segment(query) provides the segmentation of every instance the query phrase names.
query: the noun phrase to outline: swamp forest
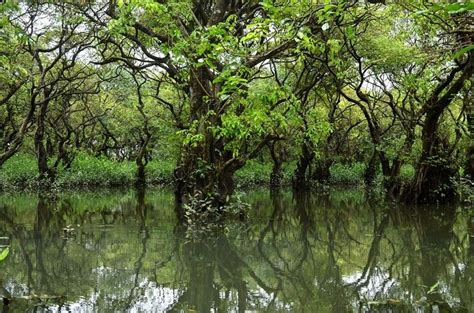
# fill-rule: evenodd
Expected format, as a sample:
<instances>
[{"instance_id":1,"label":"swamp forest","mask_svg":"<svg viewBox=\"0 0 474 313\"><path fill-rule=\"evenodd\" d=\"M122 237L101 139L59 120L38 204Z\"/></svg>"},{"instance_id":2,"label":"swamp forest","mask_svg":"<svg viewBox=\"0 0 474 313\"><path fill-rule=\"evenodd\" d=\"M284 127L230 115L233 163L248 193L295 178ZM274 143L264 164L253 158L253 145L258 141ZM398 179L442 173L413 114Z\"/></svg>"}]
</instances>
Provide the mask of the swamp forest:
<instances>
[{"instance_id":1,"label":"swamp forest","mask_svg":"<svg viewBox=\"0 0 474 313\"><path fill-rule=\"evenodd\" d=\"M474 313L474 5L473 1L370 0L2 0L0 4L0 312L252 312Z\"/></svg>"}]
</instances>

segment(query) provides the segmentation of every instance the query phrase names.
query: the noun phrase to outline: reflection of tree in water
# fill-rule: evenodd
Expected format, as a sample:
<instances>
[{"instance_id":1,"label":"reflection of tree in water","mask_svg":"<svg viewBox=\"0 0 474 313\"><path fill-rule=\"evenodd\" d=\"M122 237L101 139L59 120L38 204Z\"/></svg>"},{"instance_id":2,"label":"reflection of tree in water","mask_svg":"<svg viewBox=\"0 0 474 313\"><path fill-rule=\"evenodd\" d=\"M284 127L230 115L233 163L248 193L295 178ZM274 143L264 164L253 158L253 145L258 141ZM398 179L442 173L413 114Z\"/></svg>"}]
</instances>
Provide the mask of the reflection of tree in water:
<instances>
[{"instance_id":1,"label":"reflection of tree in water","mask_svg":"<svg viewBox=\"0 0 474 313\"><path fill-rule=\"evenodd\" d=\"M439 312L464 312L473 306L472 296L473 284L469 277L472 277L472 271L467 267L460 269L469 263L468 250L465 243L467 232L461 231L461 238L455 234L456 223L459 218L456 207L412 207L408 208L394 208L390 210L390 216L393 226L387 227L388 220L386 215L380 223L378 230L374 229L374 238L370 246L367 261L360 279L356 283L356 289L365 300L361 307L369 307L374 312L385 312L389 310L396 312L412 312L416 306L419 310L427 309L432 310L436 307ZM368 290L372 294L367 300L367 288L370 281L374 290ZM365 305L370 299L371 305Z\"/></svg>"},{"instance_id":2,"label":"reflection of tree in water","mask_svg":"<svg viewBox=\"0 0 474 313\"><path fill-rule=\"evenodd\" d=\"M147 251L147 245L150 238L149 230L146 221L147 214L149 207L145 202L145 188L137 188L136 193L136 204L135 213L137 217L139 222L138 231L142 236L141 243L141 250L139 254L135 263L133 285L130 291L127 299L125 305L125 309L129 310L133 305L135 299L139 298L141 292L139 284L140 280L140 276L143 268L143 264Z\"/></svg>"},{"instance_id":3,"label":"reflection of tree in water","mask_svg":"<svg viewBox=\"0 0 474 313\"><path fill-rule=\"evenodd\" d=\"M278 292L282 301L292 304L292 310L312 312L316 310L320 312L343 312L348 305L342 283L341 271L337 262L336 251L339 247L337 243L338 233L346 231L345 220L337 211L322 210L316 209L321 207L326 208L329 201L327 197L314 198L308 193L299 193L294 196L295 204L293 210L288 207L283 207L281 198L274 197L273 201L274 207L273 215L268 224L261 232L258 245L259 252L278 280Z\"/></svg>"},{"instance_id":4,"label":"reflection of tree in water","mask_svg":"<svg viewBox=\"0 0 474 313\"><path fill-rule=\"evenodd\" d=\"M183 255L184 263L189 274L186 284L186 290L180 297L173 307L168 311L172 312L187 308L197 310L197 312L210 312L212 308L216 308L225 310L227 306L226 299L229 299L231 290L236 290L237 296L237 307L240 312L244 312L246 308L247 292L247 287L243 277L246 266L235 252L235 249L224 235L217 235L212 238L196 238L183 244ZM221 297L220 291L224 290L224 295Z\"/></svg>"},{"instance_id":5,"label":"reflection of tree in water","mask_svg":"<svg viewBox=\"0 0 474 313\"><path fill-rule=\"evenodd\" d=\"M474 309L474 286L472 268L472 255L469 255L468 248L469 234L467 232L458 237L455 231L455 226L457 215L464 213L456 210L455 206L443 207L434 211L423 207L418 209L414 222L420 247L421 261L419 269L420 277L423 285L427 287L431 287L432 291L428 293L427 298L432 303L436 303L442 312L452 312L453 306L446 301L446 288L456 288L458 292L461 307L467 309ZM435 288L432 286L439 286Z\"/></svg>"},{"instance_id":6,"label":"reflection of tree in water","mask_svg":"<svg viewBox=\"0 0 474 313\"><path fill-rule=\"evenodd\" d=\"M73 199L38 199L33 218L30 210L20 214L12 207L0 210L0 232L12 238L13 247L4 276L4 287L18 299L11 304L14 309L26 309L32 302L21 304L20 295L66 296L49 300L56 305L80 303L87 310L105 311L137 309L146 310L158 306L164 311L194 310L198 312L221 311L246 311L344 312L369 308L374 312L412 312L420 300L454 312L460 307L471 308L473 304L472 256L473 246L469 233L474 234L473 222L468 213L460 214L455 208L434 210L386 208L373 204L367 205L364 198L341 196L312 196L307 193L295 195L293 199L284 194L276 194L264 204L272 207L265 219L226 223L223 231L187 237L181 223L159 221L164 211L141 190L119 202L104 202L94 199L86 205ZM69 233L62 231L70 224L82 226ZM438 287L428 291L439 282Z\"/></svg>"},{"instance_id":7,"label":"reflection of tree in water","mask_svg":"<svg viewBox=\"0 0 474 313\"><path fill-rule=\"evenodd\" d=\"M117 267L116 282L110 282L111 291L116 286L121 284L120 280L124 278L120 271L121 265L113 263L116 251L110 247L110 243L116 244L113 240L125 238L109 238L123 233L114 234L107 225L81 228L77 226L87 224L90 220L106 222L102 216L114 216L114 223L131 225L130 221L136 221L139 229L135 231L143 237L139 240L133 235L125 239L129 242L129 256L119 261L134 264L134 279L128 295L120 304L124 307L131 306L139 295L138 288L148 237L148 232L145 221L148 207L144 202L144 193L138 193L136 201L123 203L119 205L123 210L114 210L114 204L110 203L106 210L95 210L93 206L85 210L73 206L73 201L42 197L38 197L34 213L30 209L26 214L33 217L30 224L16 223L17 219L21 220L16 214L16 208L3 207L0 211L0 232L9 235L14 243L14 248L9 258L13 258L6 267L8 278L5 282L9 289L13 288L11 305L16 311L20 308L47 302L61 305L62 299L72 302L81 297L97 292L99 305L114 305L113 292L98 290L98 277L102 271ZM128 261L128 257L136 259ZM140 240L140 245L134 242ZM100 304L100 301L109 302ZM126 208L130 204L134 205Z\"/></svg>"},{"instance_id":8,"label":"reflection of tree in water","mask_svg":"<svg viewBox=\"0 0 474 313\"><path fill-rule=\"evenodd\" d=\"M314 234L312 230L312 218L307 210L310 199L304 194L299 194L296 198L296 203L295 210L293 215L288 208L283 207L281 197L277 195L273 195L273 200L274 210L273 215L268 224L260 234L258 242L258 250L262 258L274 273L275 276L278 281L278 288L277 295L280 294L282 299L287 300L293 299L296 303L301 303L303 307L314 298L313 289L314 271L316 267L316 263L311 252L308 234ZM295 228L288 225L295 225ZM287 289L287 285L292 286Z\"/></svg>"},{"instance_id":9,"label":"reflection of tree in water","mask_svg":"<svg viewBox=\"0 0 474 313\"><path fill-rule=\"evenodd\" d=\"M417 211L413 222L420 246L421 261L418 271L423 285L429 288L433 288L433 292L427 294L428 300L432 302L438 302L440 306L446 309L450 306L444 302L442 295L438 291L440 287L434 288L440 281L444 277L448 277L450 273L443 273L448 270L447 265L452 261L451 257L450 246L454 239L453 227L455 222L456 212L454 207L436 211L424 209L422 206Z\"/></svg>"},{"instance_id":10,"label":"reflection of tree in water","mask_svg":"<svg viewBox=\"0 0 474 313\"><path fill-rule=\"evenodd\" d=\"M252 265L246 263L239 251L241 247L236 246L234 237L223 232L205 232L191 235L191 239L180 236L181 246L175 251L181 255L176 258L182 260L182 270L188 274L182 277L186 289L167 311L172 312L178 312L182 310L191 309L200 312L209 312L213 309L224 312L232 309L243 313L248 307L248 301L252 296L248 287L248 280L251 279L259 284L261 288L269 292L273 292L255 272Z\"/></svg>"},{"instance_id":11,"label":"reflection of tree in water","mask_svg":"<svg viewBox=\"0 0 474 313\"><path fill-rule=\"evenodd\" d=\"M441 312L460 312L473 307L472 294L473 286L471 269L463 265L472 263L472 256L469 256L466 229L458 231L459 238L455 236L456 222L462 222L454 207L436 210L432 208L412 210L403 213L399 208L385 208L373 205L356 209L353 202L334 202L325 197L318 197L314 199L306 195L298 195L294 212L283 209L276 203L274 215L262 232L259 247L263 259L269 264L279 281L279 298L292 305L297 311L342 312L358 307L362 310L369 307L374 312L410 312L417 308L436 305Z\"/></svg>"},{"instance_id":12,"label":"reflection of tree in water","mask_svg":"<svg viewBox=\"0 0 474 313\"><path fill-rule=\"evenodd\" d=\"M17 242L20 253L15 260L17 267L15 272L20 275L26 275L26 277L20 276L15 276L16 280L9 283L19 283L15 288L14 292L22 297L12 297L10 305L15 305L16 311L20 307L28 305L29 300L37 302L41 297L43 301L54 300L59 303L65 291L73 288L77 290L88 283L77 269L80 269L81 260L71 256L67 250L66 240L58 238L65 224L61 214L53 213L54 200L49 198L40 196L37 201L35 216L31 231L24 225L14 223L14 217L8 213L15 211L7 208L1 210L0 217L5 224L5 231L11 235L13 241ZM86 288L81 290L86 293Z\"/></svg>"}]
</instances>

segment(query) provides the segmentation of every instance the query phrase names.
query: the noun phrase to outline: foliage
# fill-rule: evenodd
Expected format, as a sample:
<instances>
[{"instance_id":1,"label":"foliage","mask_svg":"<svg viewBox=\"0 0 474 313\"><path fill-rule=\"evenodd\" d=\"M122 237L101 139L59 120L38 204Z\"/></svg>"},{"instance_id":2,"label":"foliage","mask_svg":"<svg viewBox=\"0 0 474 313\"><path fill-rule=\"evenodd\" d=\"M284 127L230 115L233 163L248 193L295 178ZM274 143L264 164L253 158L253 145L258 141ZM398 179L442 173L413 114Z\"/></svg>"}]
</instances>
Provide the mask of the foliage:
<instances>
[{"instance_id":1,"label":"foliage","mask_svg":"<svg viewBox=\"0 0 474 313\"><path fill-rule=\"evenodd\" d=\"M59 177L57 181L59 185L68 186L117 186L130 185L134 180L134 167L132 162L115 162L103 157L96 158L85 154L80 154L75 159L72 165L71 169L63 171L63 174Z\"/></svg>"},{"instance_id":2,"label":"foliage","mask_svg":"<svg viewBox=\"0 0 474 313\"><path fill-rule=\"evenodd\" d=\"M71 168L58 171L54 186L60 189L67 189L97 187L113 187L130 186L134 184L135 180L135 163L131 161L114 161L104 157L94 157L83 153L79 153L72 164ZM34 190L38 188L37 173L37 167L34 157L25 154L21 154L10 159L4 166L0 172L0 189L21 189L25 188ZM167 160L152 160L147 167L147 180L151 185L164 184L170 184L173 179L174 162Z\"/></svg>"},{"instance_id":3,"label":"foliage","mask_svg":"<svg viewBox=\"0 0 474 313\"><path fill-rule=\"evenodd\" d=\"M355 162L357 163L347 164L337 163L330 167L330 182L334 184L347 185L360 185L364 184L364 175L366 168L365 164L359 162Z\"/></svg>"},{"instance_id":4,"label":"foliage","mask_svg":"<svg viewBox=\"0 0 474 313\"><path fill-rule=\"evenodd\" d=\"M401 180L403 185L407 186L414 180L415 176L416 170L412 165L408 164L405 164L401 167L400 172L400 180Z\"/></svg>"},{"instance_id":5,"label":"foliage","mask_svg":"<svg viewBox=\"0 0 474 313\"><path fill-rule=\"evenodd\" d=\"M296 186L311 186L310 180L328 181L332 184L359 184L375 179L390 192L408 190L404 198L419 202L446 184L450 175L436 175L434 160L451 164L455 174L468 164L473 132L471 76L474 49L471 35L473 6L469 3L431 3L420 1L344 1L340 2L267 0L246 2L217 0L207 1L174 0L170 1L124 0L99 4L94 1L8 1L0 6L0 188L20 187L37 188L46 182L57 188L178 183L177 195L188 198L200 192L206 195L220 193L223 200L232 195L234 185L242 186L292 183Z\"/></svg>"},{"instance_id":6,"label":"foliage","mask_svg":"<svg viewBox=\"0 0 474 313\"><path fill-rule=\"evenodd\" d=\"M461 201L465 203L465 204L469 206L474 204L474 181L466 177L460 177L459 180L454 181L458 195Z\"/></svg>"},{"instance_id":7,"label":"foliage","mask_svg":"<svg viewBox=\"0 0 474 313\"><path fill-rule=\"evenodd\" d=\"M19 154L12 158L1 168L0 173L0 189L6 189L10 187L16 187L20 188L30 186L34 186L38 171L36 162L34 158L29 155L25 154Z\"/></svg>"}]
</instances>

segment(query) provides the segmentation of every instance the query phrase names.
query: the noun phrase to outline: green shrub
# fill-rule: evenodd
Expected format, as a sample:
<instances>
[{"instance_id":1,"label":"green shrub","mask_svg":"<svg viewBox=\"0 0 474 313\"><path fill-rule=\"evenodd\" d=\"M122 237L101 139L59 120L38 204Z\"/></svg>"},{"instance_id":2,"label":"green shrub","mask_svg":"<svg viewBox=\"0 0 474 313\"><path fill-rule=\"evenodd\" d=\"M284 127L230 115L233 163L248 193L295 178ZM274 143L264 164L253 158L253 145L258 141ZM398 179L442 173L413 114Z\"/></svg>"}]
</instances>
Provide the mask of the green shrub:
<instances>
[{"instance_id":1,"label":"green shrub","mask_svg":"<svg viewBox=\"0 0 474 313\"><path fill-rule=\"evenodd\" d=\"M336 163L331 166L330 171L330 183L340 185L357 185L364 184L364 176L366 169L366 165L360 162L354 162L356 163L348 164Z\"/></svg>"},{"instance_id":2,"label":"green shrub","mask_svg":"<svg viewBox=\"0 0 474 313\"><path fill-rule=\"evenodd\" d=\"M87 187L92 187L131 186L135 181L136 169L136 165L134 161L127 161L119 162L102 157L97 157L89 155L85 153L79 153L74 160L70 168L66 170L61 168L58 169L54 186L60 188ZM26 154L18 154L9 159L0 170L0 189L7 189L27 188L34 189L38 187L38 170L36 160L34 156ZM168 184L172 182L175 162L170 160L152 160L146 167L147 182L151 184Z\"/></svg>"},{"instance_id":3,"label":"green shrub","mask_svg":"<svg viewBox=\"0 0 474 313\"><path fill-rule=\"evenodd\" d=\"M235 180L236 184L242 186L263 185L268 184L269 180L272 170L272 165L269 163L263 163L253 160L249 160L244 166L244 167L237 171L235 175Z\"/></svg>"},{"instance_id":4,"label":"green shrub","mask_svg":"<svg viewBox=\"0 0 474 313\"><path fill-rule=\"evenodd\" d=\"M411 183L413 180L415 176L416 171L414 167L410 164L405 164L401 167L400 172L400 178L401 182L403 185L407 185Z\"/></svg>"},{"instance_id":5,"label":"green shrub","mask_svg":"<svg viewBox=\"0 0 474 313\"><path fill-rule=\"evenodd\" d=\"M173 172L175 168L175 161L169 160L153 160L148 163L146 168L147 182L151 184L167 184L172 183L173 179Z\"/></svg>"},{"instance_id":6,"label":"green shrub","mask_svg":"<svg viewBox=\"0 0 474 313\"><path fill-rule=\"evenodd\" d=\"M119 162L102 157L97 157L82 153L78 153L69 170L59 169L56 177L55 186L59 188L130 186L135 182L136 166L134 161L127 161ZM35 156L26 154L18 154L6 162L0 171L0 188L4 189L13 188L29 188L34 189L38 187L37 176L37 166ZM236 172L235 179L236 185L243 187L260 185L264 186L268 185L273 163L250 160L244 167ZM350 164L334 163L330 169L330 185L360 185L364 183L365 164L358 162ZM147 181L150 185L169 184L173 183L173 173L175 166L175 160L165 159L163 160L153 160L149 162L146 168ZM404 185L412 181L415 173L414 167L408 164L401 167L400 179ZM284 164L282 171L282 184L288 184L293 180L295 162Z\"/></svg>"},{"instance_id":7,"label":"green shrub","mask_svg":"<svg viewBox=\"0 0 474 313\"><path fill-rule=\"evenodd\" d=\"M269 162L261 162L254 160L248 160L244 167L237 171L235 175L235 179L236 185L244 187L260 185L258 186L264 186L268 185L272 171L273 164ZM295 163L285 163L282 168L282 184L285 185L291 183L294 173Z\"/></svg>"},{"instance_id":8,"label":"green shrub","mask_svg":"<svg viewBox=\"0 0 474 313\"><path fill-rule=\"evenodd\" d=\"M121 186L133 184L135 177L135 171L136 171L134 162L128 161L118 162L102 157L96 157L88 155L84 153L80 153L75 158L70 169L62 171L58 176L55 183L60 187L87 186Z\"/></svg>"},{"instance_id":9,"label":"green shrub","mask_svg":"<svg viewBox=\"0 0 474 313\"><path fill-rule=\"evenodd\" d=\"M0 189L11 188L20 188L34 184L35 184L38 172L38 169L36 161L34 157L30 155L26 154L17 154L5 162L0 171Z\"/></svg>"}]
</instances>

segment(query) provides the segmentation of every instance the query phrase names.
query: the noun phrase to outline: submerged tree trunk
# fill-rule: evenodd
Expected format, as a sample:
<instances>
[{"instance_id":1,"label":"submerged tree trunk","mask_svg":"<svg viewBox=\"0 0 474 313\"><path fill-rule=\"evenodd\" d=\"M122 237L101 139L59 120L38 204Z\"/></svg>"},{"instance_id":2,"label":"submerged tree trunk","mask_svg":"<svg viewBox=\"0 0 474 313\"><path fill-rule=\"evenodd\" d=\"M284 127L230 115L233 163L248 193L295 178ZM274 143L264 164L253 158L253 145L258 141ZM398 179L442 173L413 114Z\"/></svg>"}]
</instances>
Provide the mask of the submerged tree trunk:
<instances>
[{"instance_id":1,"label":"submerged tree trunk","mask_svg":"<svg viewBox=\"0 0 474 313\"><path fill-rule=\"evenodd\" d=\"M211 128L222 124L219 116L208 114L209 110L217 111L221 104L219 100L209 99L208 95L212 94L211 89L211 80L208 73L203 66L191 71L190 97L191 101L190 116L190 122L198 125L195 135L201 137L196 143L183 145L180 159L175 172L175 194L178 203L186 202L188 197L195 197L199 199L212 199L213 204L219 207L226 204L234 190L234 173L246 163L243 159L235 157L232 152L225 149L225 143L222 138L217 138L212 132Z\"/></svg>"},{"instance_id":2,"label":"submerged tree trunk","mask_svg":"<svg viewBox=\"0 0 474 313\"><path fill-rule=\"evenodd\" d=\"M308 189L309 183L307 177L307 171L311 163L314 158L314 153L310 147L309 138L305 138L303 141L301 154L299 158L295 172L293 184L293 188L297 191Z\"/></svg>"},{"instance_id":3,"label":"submerged tree trunk","mask_svg":"<svg viewBox=\"0 0 474 313\"><path fill-rule=\"evenodd\" d=\"M449 201L455 197L455 191L451 180L457 170L452 166L453 162L445 154L441 145L440 140L437 135L438 120L441 113L434 112L427 115L422 134L423 150L416 173L415 180L411 189L411 198L407 199L408 202L419 203L432 203L440 201Z\"/></svg>"},{"instance_id":4,"label":"submerged tree trunk","mask_svg":"<svg viewBox=\"0 0 474 313\"><path fill-rule=\"evenodd\" d=\"M54 179L53 175L48 166L48 152L45 146L44 140L45 134L45 120L47 111L48 103L49 102L45 101L41 104L39 113L37 119L35 136L34 137L34 142L37 160L38 169L39 175L39 180L43 181L47 179ZM45 97L49 97L48 93Z\"/></svg>"},{"instance_id":5,"label":"submerged tree trunk","mask_svg":"<svg viewBox=\"0 0 474 313\"><path fill-rule=\"evenodd\" d=\"M283 157L281 151L279 153L278 149L277 142L272 142L268 144L268 146L273 164L272 168L272 172L270 176L270 180L269 185L271 191L276 191L280 189L281 188L282 180L283 174L282 176L282 171Z\"/></svg>"},{"instance_id":6,"label":"submerged tree trunk","mask_svg":"<svg viewBox=\"0 0 474 313\"><path fill-rule=\"evenodd\" d=\"M367 165L364 175L364 181L366 186L369 187L373 185L375 181L376 176L377 162L377 153L374 148L374 151Z\"/></svg>"},{"instance_id":7,"label":"submerged tree trunk","mask_svg":"<svg viewBox=\"0 0 474 313\"><path fill-rule=\"evenodd\" d=\"M326 159L324 160L319 160L315 163L315 167L313 171L312 178L316 181L324 184L328 182L330 178L330 169L333 163L333 159Z\"/></svg>"},{"instance_id":8,"label":"submerged tree trunk","mask_svg":"<svg viewBox=\"0 0 474 313\"><path fill-rule=\"evenodd\" d=\"M147 148L148 143L151 137L147 135L146 138L142 138L142 140L140 148L135 160L137 168L135 185L139 188L143 188L146 184L146 166L148 162L148 159L146 158Z\"/></svg>"},{"instance_id":9,"label":"submerged tree trunk","mask_svg":"<svg viewBox=\"0 0 474 313\"><path fill-rule=\"evenodd\" d=\"M422 153L418 165L414 181L410 189L405 195L405 201L412 203L431 203L448 201L453 199L456 194L452 179L456 173L456 169L453 166L454 163L445 152L443 148L437 131L440 119L443 113L463 86L465 81L471 78L473 71L473 53L470 51L467 61L462 65L452 70L449 76L434 90L433 94L423 108L426 114L422 130ZM440 95L446 88L448 89L441 98ZM461 71L461 75L455 80L455 76Z\"/></svg>"}]
</instances>

